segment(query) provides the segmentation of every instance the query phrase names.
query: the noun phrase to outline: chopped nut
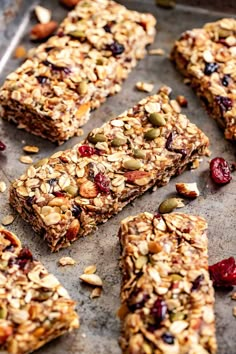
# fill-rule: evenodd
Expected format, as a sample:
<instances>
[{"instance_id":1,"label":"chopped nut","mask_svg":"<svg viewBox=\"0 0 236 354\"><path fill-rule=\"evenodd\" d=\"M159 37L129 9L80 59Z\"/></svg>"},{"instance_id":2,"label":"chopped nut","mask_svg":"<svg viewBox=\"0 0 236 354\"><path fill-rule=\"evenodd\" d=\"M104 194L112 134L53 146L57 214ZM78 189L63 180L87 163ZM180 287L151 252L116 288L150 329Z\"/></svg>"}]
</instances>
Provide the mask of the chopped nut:
<instances>
[{"instance_id":1,"label":"chopped nut","mask_svg":"<svg viewBox=\"0 0 236 354\"><path fill-rule=\"evenodd\" d=\"M7 187L5 182L4 181L0 181L0 192L3 193L5 192Z\"/></svg>"},{"instance_id":2,"label":"chopped nut","mask_svg":"<svg viewBox=\"0 0 236 354\"><path fill-rule=\"evenodd\" d=\"M1 222L2 224L2 225L6 226L9 225L14 221L15 217L12 215L8 215L4 217Z\"/></svg>"},{"instance_id":3,"label":"chopped nut","mask_svg":"<svg viewBox=\"0 0 236 354\"><path fill-rule=\"evenodd\" d=\"M23 147L23 151L27 152L28 153L37 153L39 152L39 148L40 147L27 145Z\"/></svg>"},{"instance_id":4,"label":"chopped nut","mask_svg":"<svg viewBox=\"0 0 236 354\"><path fill-rule=\"evenodd\" d=\"M187 107L188 103L187 99L183 96L182 95L178 95L176 98L176 100L181 107Z\"/></svg>"},{"instance_id":5,"label":"chopped nut","mask_svg":"<svg viewBox=\"0 0 236 354\"><path fill-rule=\"evenodd\" d=\"M72 8L76 6L80 0L60 0L60 3L64 5L69 8Z\"/></svg>"},{"instance_id":6,"label":"chopped nut","mask_svg":"<svg viewBox=\"0 0 236 354\"><path fill-rule=\"evenodd\" d=\"M172 91L172 90L169 86L163 85L159 90L160 94L161 92L167 95L167 96L171 96L170 95Z\"/></svg>"},{"instance_id":7,"label":"chopped nut","mask_svg":"<svg viewBox=\"0 0 236 354\"><path fill-rule=\"evenodd\" d=\"M73 258L69 257L62 257L61 259L60 257L59 264L63 266L70 265L74 265L76 262Z\"/></svg>"},{"instance_id":8,"label":"chopped nut","mask_svg":"<svg viewBox=\"0 0 236 354\"><path fill-rule=\"evenodd\" d=\"M141 82L137 82L136 84L136 88L141 91L147 92L151 92L153 90L154 86L154 85L149 83L143 82L139 81Z\"/></svg>"},{"instance_id":9,"label":"chopped nut","mask_svg":"<svg viewBox=\"0 0 236 354\"><path fill-rule=\"evenodd\" d=\"M96 269L96 265L89 265L91 266L87 266L84 270L84 274L92 274L96 273L97 267Z\"/></svg>"},{"instance_id":10,"label":"chopped nut","mask_svg":"<svg viewBox=\"0 0 236 354\"><path fill-rule=\"evenodd\" d=\"M38 20L41 24L45 24L48 23L51 19L51 11L48 9L41 6L37 5L34 10L35 10L35 13Z\"/></svg>"},{"instance_id":11,"label":"chopped nut","mask_svg":"<svg viewBox=\"0 0 236 354\"><path fill-rule=\"evenodd\" d=\"M164 50L160 48L155 48L157 49L150 49L148 53L150 54L148 55L157 55L161 56L165 54L165 51Z\"/></svg>"},{"instance_id":12,"label":"chopped nut","mask_svg":"<svg viewBox=\"0 0 236 354\"><path fill-rule=\"evenodd\" d=\"M33 162L32 158L29 156L22 155L22 157L21 155L19 159L20 161L21 162L25 164L32 164Z\"/></svg>"},{"instance_id":13,"label":"chopped nut","mask_svg":"<svg viewBox=\"0 0 236 354\"><path fill-rule=\"evenodd\" d=\"M101 278L98 275L94 274L82 274L80 277L81 280L91 285L97 286L98 287L103 285Z\"/></svg>"},{"instance_id":14,"label":"chopped nut","mask_svg":"<svg viewBox=\"0 0 236 354\"><path fill-rule=\"evenodd\" d=\"M14 53L14 57L18 59L22 59L26 57L27 53L27 52L24 46L17 46Z\"/></svg>"},{"instance_id":15,"label":"chopped nut","mask_svg":"<svg viewBox=\"0 0 236 354\"><path fill-rule=\"evenodd\" d=\"M91 299L96 298L101 296L102 290L100 287L97 287L93 289L90 295L90 297Z\"/></svg>"},{"instance_id":16,"label":"chopped nut","mask_svg":"<svg viewBox=\"0 0 236 354\"><path fill-rule=\"evenodd\" d=\"M195 198L199 196L200 194L196 183L176 183L176 189L178 193L185 197L191 198Z\"/></svg>"},{"instance_id":17,"label":"chopped nut","mask_svg":"<svg viewBox=\"0 0 236 354\"><path fill-rule=\"evenodd\" d=\"M53 34L53 33L56 29L58 25L57 22L53 21L50 21L50 22L42 24L43 23L37 24L31 29L30 38L33 40L42 40L47 38L51 35Z\"/></svg>"}]
</instances>

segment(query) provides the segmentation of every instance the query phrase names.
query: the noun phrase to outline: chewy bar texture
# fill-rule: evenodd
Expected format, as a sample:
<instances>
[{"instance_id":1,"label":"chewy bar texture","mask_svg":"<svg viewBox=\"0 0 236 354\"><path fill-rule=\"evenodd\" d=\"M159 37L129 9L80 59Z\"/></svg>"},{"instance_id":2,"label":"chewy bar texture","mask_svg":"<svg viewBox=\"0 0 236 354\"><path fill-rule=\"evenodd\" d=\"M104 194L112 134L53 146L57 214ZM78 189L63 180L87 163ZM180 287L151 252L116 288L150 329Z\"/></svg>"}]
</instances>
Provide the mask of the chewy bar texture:
<instances>
[{"instance_id":1,"label":"chewy bar texture","mask_svg":"<svg viewBox=\"0 0 236 354\"><path fill-rule=\"evenodd\" d=\"M39 261L35 261L30 251L26 248L22 248L20 240L12 233L0 227L0 353L21 354L31 353L53 339L67 332L79 327L78 316L74 310L75 306L75 302L70 298L67 292L61 285L54 275L50 274Z\"/></svg>"},{"instance_id":2,"label":"chewy bar texture","mask_svg":"<svg viewBox=\"0 0 236 354\"><path fill-rule=\"evenodd\" d=\"M90 110L96 108L105 101L107 96L119 92L121 88L120 84L127 76L130 71L145 54L145 47L154 41L156 19L151 15L129 10L115 2L107 0L86 0L79 2L78 6L69 14L59 28L58 33L31 53L28 60L14 72L9 75L0 91L1 116L18 124L18 128L23 128L29 132L55 142L62 143L69 138L77 134L81 134L80 127L86 123L89 118Z\"/></svg>"},{"instance_id":3,"label":"chewy bar texture","mask_svg":"<svg viewBox=\"0 0 236 354\"><path fill-rule=\"evenodd\" d=\"M161 186L167 183L171 177L182 172L187 166L207 153L208 139L194 124L190 123L186 116L175 111L176 107L176 101L170 100L166 93L161 93L144 99L133 107L116 118L110 120L100 128L96 128L88 135L87 139L76 145L70 150L57 152L49 158L29 167L25 174L13 182L10 192L10 202L26 221L30 222L35 230L43 235L53 251L66 247L80 236L87 235L100 223L104 222L123 208L128 203L154 185Z\"/></svg>"},{"instance_id":4,"label":"chewy bar texture","mask_svg":"<svg viewBox=\"0 0 236 354\"><path fill-rule=\"evenodd\" d=\"M122 320L122 334L120 340L122 352L128 354L211 354L216 353L216 348L214 307L214 292L208 271L207 237L206 232L207 224L203 218L179 213L166 214L162 216L143 213L136 216L127 218L122 221L119 234L122 247L121 265L123 277L121 293L121 307L118 313Z\"/></svg>"},{"instance_id":5,"label":"chewy bar texture","mask_svg":"<svg viewBox=\"0 0 236 354\"><path fill-rule=\"evenodd\" d=\"M193 29L182 34L180 38L175 44L172 53L172 57L177 67L185 77L189 78L192 86L200 97L205 105L208 112L218 123L223 130L224 128L225 138L231 140L236 140L236 19L225 18L214 23L208 23L201 29Z\"/></svg>"}]
</instances>

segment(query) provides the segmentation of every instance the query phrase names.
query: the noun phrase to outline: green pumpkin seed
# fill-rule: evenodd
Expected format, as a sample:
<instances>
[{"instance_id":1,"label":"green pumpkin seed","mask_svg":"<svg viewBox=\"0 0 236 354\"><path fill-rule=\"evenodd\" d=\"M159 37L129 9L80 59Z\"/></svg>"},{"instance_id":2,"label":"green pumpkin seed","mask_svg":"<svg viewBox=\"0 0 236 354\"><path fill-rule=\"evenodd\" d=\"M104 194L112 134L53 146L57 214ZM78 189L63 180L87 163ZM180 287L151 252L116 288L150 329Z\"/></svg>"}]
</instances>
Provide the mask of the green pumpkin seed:
<instances>
[{"instance_id":1,"label":"green pumpkin seed","mask_svg":"<svg viewBox=\"0 0 236 354\"><path fill-rule=\"evenodd\" d=\"M129 136L134 134L134 129L132 128L129 129L124 132L124 134Z\"/></svg>"},{"instance_id":2,"label":"green pumpkin seed","mask_svg":"<svg viewBox=\"0 0 236 354\"><path fill-rule=\"evenodd\" d=\"M111 143L112 146L114 147L118 147L122 146L126 144L127 140L126 138L114 138Z\"/></svg>"},{"instance_id":3,"label":"green pumpkin seed","mask_svg":"<svg viewBox=\"0 0 236 354\"><path fill-rule=\"evenodd\" d=\"M149 121L152 125L160 127L158 126L164 126L166 123L166 121L162 114L155 112L153 112L153 114L152 112L148 118Z\"/></svg>"},{"instance_id":4,"label":"green pumpkin seed","mask_svg":"<svg viewBox=\"0 0 236 354\"><path fill-rule=\"evenodd\" d=\"M162 214L169 213L175 209L178 206L179 202L178 204L178 199L176 198L170 198L168 199L167 199L160 204L159 208L159 212Z\"/></svg>"},{"instance_id":5,"label":"green pumpkin seed","mask_svg":"<svg viewBox=\"0 0 236 354\"><path fill-rule=\"evenodd\" d=\"M154 128L149 130L144 134L144 138L148 140L153 140L158 137L160 136L160 131L161 130Z\"/></svg>"},{"instance_id":6,"label":"green pumpkin seed","mask_svg":"<svg viewBox=\"0 0 236 354\"><path fill-rule=\"evenodd\" d=\"M171 277L173 281L178 281L183 279L183 278L180 274L174 273L170 275L172 276Z\"/></svg>"},{"instance_id":7,"label":"green pumpkin seed","mask_svg":"<svg viewBox=\"0 0 236 354\"><path fill-rule=\"evenodd\" d=\"M40 160L34 164L35 168L41 167L42 166L48 163L48 158L45 158Z\"/></svg>"},{"instance_id":8,"label":"green pumpkin seed","mask_svg":"<svg viewBox=\"0 0 236 354\"><path fill-rule=\"evenodd\" d=\"M133 153L134 155L134 157L144 159L146 158L146 151L139 149L134 149Z\"/></svg>"},{"instance_id":9,"label":"green pumpkin seed","mask_svg":"<svg viewBox=\"0 0 236 354\"><path fill-rule=\"evenodd\" d=\"M99 133L95 135L89 135L88 138L89 142L94 143L92 144L96 144L98 142L105 142L106 140L106 138L104 134Z\"/></svg>"},{"instance_id":10,"label":"green pumpkin seed","mask_svg":"<svg viewBox=\"0 0 236 354\"><path fill-rule=\"evenodd\" d=\"M0 319L6 319L7 315L7 309L5 308L0 308Z\"/></svg>"},{"instance_id":11,"label":"green pumpkin seed","mask_svg":"<svg viewBox=\"0 0 236 354\"><path fill-rule=\"evenodd\" d=\"M81 81L83 82L80 82L78 86L78 90L79 94L84 95L87 93L88 89L88 85L86 81Z\"/></svg>"},{"instance_id":12,"label":"green pumpkin seed","mask_svg":"<svg viewBox=\"0 0 236 354\"><path fill-rule=\"evenodd\" d=\"M81 38L85 37L85 33L83 31L75 30L70 32L67 34L73 38Z\"/></svg>"},{"instance_id":13,"label":"green pumpkin seed","mask_svg":"<svg viewBox=\"0 0 236 354\"><path fill-rule=\"evenodd\" d=\"M132 171L140 169L142 165L140 161L133 159L129 159L131 160L126 160L124 163L124 167L129 170L134 170Z\"/></svg>"},{"instance_id":14,"label":"green pumpkin seed","mask_svg":"<svg viewBox=\"0 0 236 354\"><path fill-rule=\"evenodd\" d=\"M65 186L64 191L65 191L73 197L76 197L74 196L78 195L78 187L71 185L70 185L66 187Z\"/></svg>"},{"instance_id":15,"label":"green pumpkin seed","mask_svg":"<svg viewBox=\"0 0 236 354\"><path fill-rule=\"evenodd\" d=\"M170 314L170 318L172 322L175 321L183 320L185 318L185 314L181 312L175 312L177 313L172 313Z\"/></svg>"}]
</instances>

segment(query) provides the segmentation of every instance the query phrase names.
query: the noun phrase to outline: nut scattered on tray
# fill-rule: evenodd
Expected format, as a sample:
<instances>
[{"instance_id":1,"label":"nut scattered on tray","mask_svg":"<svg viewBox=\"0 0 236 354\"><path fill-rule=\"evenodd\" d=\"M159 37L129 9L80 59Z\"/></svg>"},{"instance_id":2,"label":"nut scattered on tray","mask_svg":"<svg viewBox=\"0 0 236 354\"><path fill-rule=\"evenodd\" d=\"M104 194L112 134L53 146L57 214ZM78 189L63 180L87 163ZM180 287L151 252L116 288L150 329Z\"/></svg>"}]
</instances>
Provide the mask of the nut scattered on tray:
<instances>
[{"instance_id":1,"label":"nut scattered on tray","mask_svg":"<svg viewBox=\"0 0 236 354\"><path fill-rule=\"evenodd\" d=\"M101 287L103 284L102 279L96 274L82 274L80 277L80 279L86 283L91 284L89 285L93 285L97 287Z\"/></svg>"},{"instance_id":2,"label":"nut scattered on tray","mask_svg":"<svg viewBox=\"0 0 236 354\"><path fill-rule=\"evenodd\" d=\"M73 8L74 7L78 4L80 0L60 0L60 3L64 5L69 8Z\"/></svg>"},{"instance_id":3,"label":"nut scattered on tray","mask_svg":"<svg viewBox=\"0 0 236 354\"><path fill-rule=\"evenodd\" d=\"M197 183L176 183L176 189L179 194L185 197L191 198L195 198L199 196L200 194L199 189L198 191Z\"/></svg>"},{"instance_id":4,"label":"nut scattered on tray","mask_svg":"<svg viewBox=\"0 0 236 354\"><path fill-rule=\"evenodd\" d=\"M95 298L100 297L102 292L102 288L101 287L97 287L93 289L90 295L91 300L92 299Z\"/></svg>"},{"instance_id":5,"label":"nut scattered on tray","mask_svg":"<svg viewBox=\"0 0 236 354\"><path fill-rule=\"evenodd\" d=\"M19 161L25 164L32 164L33 163L33 159L29 156L24 155L20 156Z\"/></svg>"},{"instance_id":6,"label":"nut scattered on tray","mask_svg":"<svg viewBox=\"0 0 236 354\"><path fill-rule=\"evenodd\" d=\"M236 300L236 292L235 292L231 294L231 298L232 300Z\"/></svg>"},{"instance_id":7,"label":"nut scattered on tray","mask_svg":"<svg viewBox=\"0 0 236 354\"><path fill-rule=\"evenodd\" d=\"M164 50L160 48L155 48L157 49L153 48L155 49L151 49L148 51L149 55L155 55L162 56L166 53L165 52Z\"/></svg>"},{"instance_id":8,"label":"nut scattered on tray","mask_svg":"<svg viewBox=\"0 0 236 354\"><path fill-rule=\"evenodd\" d=\"M15 218L16 217L12 215L8 215L4 217L3 216L2 222L1 220L2 225L6 226L11 224L11 222L12 224Z\"/></svg>"},{"instance_id":9,"label":"nut scattered on tray","mask_svg":"<svg viewBox=\"0 0 236 354\"><path fill-rule=\"evenodd\" d=\"M87 266L84 270L84 274L92 274L96 273L97 267L96 269L96 265L89 265L91 266Z\"/></svg>"},{"instance_id":10,"label":"nut scattered on tray","mask_svg":"<svg viewBox=\"0 0 236 354\"><path fill-rule=\"evenodd\" d=\"M154 87L154 85L150 83L144 82L139 81L139 82L136 83L136 87L139 91L148 92L148 93L152 91Z\"/></svg>"},{"instance_id":11,"label":"nut scattered on tray","mask_svg":"<svg viewBox=\"0 0 236 354\"><path fill-rule=\"evenodd\" d=\"M18 59L22 59L26 57L27 56L27 52L24 46L20 45L21 46L17 46L14 53L14 57Z\"/></svg>"},{"instance_id":12,"label":"nut scattered on tray","mask_svg":"<svg viewBox=\"0 0 236 354\"><path fill-rule=\"evenodd\" d=\"M3 193L5 192L7 187L5 182L4 181L0 181L0 192Z\"/></svg>"},{"instance_id":13,"label":"nut scattered on tray","mask_svg":"<svg viewBox=\"0 0 236 354\"><path fill-rule=\"evenodd\" d=\"M41 40L46 39L53 34L57 27L58 27L58 23L55 21L51 21L47 23L41 23L37 24L31 29L30 36L31 40Z\"/></svg>"},{"instance_id":14,"label":"nut scattered on tray","mask_svg":"<svg viewBox=\"0 0 236 354\"><path fill-rule=\"evenodd\" d=\"M176 100L181 107L186 107L188 106L188 102L186 98L184 98L186 97L182 95L178 95L176 98Z\"/></svg>"},{"instance_id":15,"label":"nut scattered on tray","mask_svg":"<svg viewBox=\"0 0 236 354\"><path fill-rule=\"evenodd\" d=\"M41 24L45 24L49 22L50 22L51 18L51 11L48 9L39 5L35 6L35 13L38 20Z\"/></svg>"},{"instance_id":16,"label":"nut scattered on tray","mask_svg":"<svg viewBox=\"0 0 236 354\"><path fill-rule=\"evenodd\" d=\"M35 146L27 145L23 147L23 151L27 152L28 153L35 153L35 154L39 152L39 147Z\"/></svg>"},{"instance_id":17,"label":"nut scattered on tray","mask_svg":"<svg viewBox=\"0 0 236 354\"><path fill-rule=\"evenodd\" d=\"M62 266L72 265L76 264L76 261L72 258L68 256L64 257L61 257L59 261L59 264Z\"/></svg>"}]
</instances>

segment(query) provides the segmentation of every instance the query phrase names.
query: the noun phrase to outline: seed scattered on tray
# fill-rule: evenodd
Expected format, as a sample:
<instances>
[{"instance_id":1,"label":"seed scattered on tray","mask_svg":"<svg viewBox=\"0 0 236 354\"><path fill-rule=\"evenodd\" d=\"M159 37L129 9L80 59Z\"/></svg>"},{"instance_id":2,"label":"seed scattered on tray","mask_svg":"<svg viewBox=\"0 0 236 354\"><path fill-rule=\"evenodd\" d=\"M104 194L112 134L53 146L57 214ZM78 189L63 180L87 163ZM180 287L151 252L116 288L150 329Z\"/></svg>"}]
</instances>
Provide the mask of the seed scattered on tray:
<instances>
[{"instance_id":1,"label":"seed scattered on tray","mask_svg":"<svg viewBox=\"0 0 236 354\"><path fill-rule=\"evenodd\" d=\"M6 183L4 181L0 181L0 192L3 193L5 192L7 187L6 188Z\"/></svg>"},{"instance_id":2,"label":"seed scattered on tray","mask_svg":"<svg viewBox=\"0 0 236 354\"><path fill-rule=\"evenodd\" d=\"M174 0L155 0L156 4L157 5L164 8L168 8L170 9L175 7L176 5L176 1Z\"/></svg>"},{"instance_id":3,"label":"seed scattered on tray","mask_svg":"<svg viewBox=\"0 0 236 354\"><path fill-rule=\"evenodd\" d=\"M183 199L177 198L169 198L165 200L160 204L158 211L162 214L169 213L173 211L174 209L184 207L185 205L182 200Z\"/></svg>"},{"instance_id":4,"label":"seed scattered on tray","mask_svg":"<svg viewBox=\"0 0 236 354\"><path fill-rule=\"evenodd\" d=\"M231 298L232 300L236 300L236 292L235 292L231 294Z\"/></svg>"},{"instance_id":5,"label":"seed scattered on tray","mask_svg":"<svg viewBox=\"0 0 236 354\"><path fill-rule=\"evenodd\" d=\"M0 151L4 151L6 149L6 145L1 141L0 142Z\"/></svg>"},{"instance_id":6,"label":"seed scattered on tray","mask_svg":"<svg viewBox=\"0 0 236 354\"><path fill-rule=\"evenodd\" d=\"M187 99L182 95L178 95L176 98L176 100L181 107L187 107L188 103Z\"/></svg>"},{"instance_id":7,"label":"seed scattered on tray","mask_svg":"<svg viewBox=\"0 0 236 354\"><path fill-rule=\"evenodd\" d=\"M91 285L95 285L93 286L99 287L100 285L100 288L103 284L101 279L98 275L94 274L82 274L80 277L80 279L86 283L90 284Z\"/></svg>"},{"instance_id":8,"label":"seed scattered on tray","mask_svg":"<svg viewBox=\"0 0 236 354\"><path fill-rule=\"evenodd\" d=\"M159 90L160 93L163 93L169 96L171 95L172 89L172 88L166 85L163 85Z\"/></svg>"},{"instance_id":9,"label":"seed scattered on tray","mask_svg":"<svg viewBox=\"0 0 236 354\"><path fill-rule=\"evenodd\" d=\"M66 7L71 8L75 7L75 5L77 5L79 1L80 0L60 0L60 3L66 6Z\"/></svg>"},{"instance_id":10,"label":"seed scattered on tray","mask_svg":"<svg viewBox=\"0 0 236 354\"><path fill-rule=\"evenodd\" d=\"M139 91L148 92L148 93L152 91L154 87L154 85L152 84L140 81L136 83L136 87Z\"/></svg>"},{"instance_id":11,"label":"seed scattered on tray","mask_svg":"<svg viewBox=\"0 0 236 354\"><path fill-rule=\"evenodd\" d=\"M102 291L101 287L97 287L93 289L90 295L90 297L91 299L96 298L101 296Z\"/></svg>"},{"instance_id":12,"label":"seed scattered on tray","mask_svg":"<svg viewBox=\"0 0 236 354\"><path fill-rule=\"evenodd\" d=\"M23 147L23 151L27 152L28 153L37 153L39 152L39 148L40 147L27 145Z\"/></svg>"},{"instance_id":13,"label":"seed scattered on tray","mask_svg":"<svg viewBox=\"0 0 236 354\"><path fill-rule=\"evenodd\" d=\"M155 48L157 49L150 49L148 53L150 54L148 55L155 55L162 56L166 53L165 52L164 50L160 48Z\"/></svg>"},{"instance_id":14,"label":"seed scattered on tray","mask_svg":"<svg viewBox=\"0 0 236 354\"><path fill-rule=\"evenodd\" d=\"M96 269L96 265L89 265L91 266L87 266L84 270L84 274L92 274L96 273L97 267Z\"/></svg>"},{"instance_id":15,"label":"seed scattered on tray","mask_svg":"<svg viewBox=\"0 0 236 354\"><path fill-rule=\"evenodd\" d=\"M30 35L31 40L42 40L47 38L51 35L53 34L53 33L56 29L58 25L57 22L53 21L51 21L49 22L44 24L40 23L35 25L31 30Z\"/></svg>"},{"instance_id":16,"label":"seed scattered on tray","mask_svg":"<svg viewBox=\"0 0 236 354\"><path fill-rule=\"evenodd\" d=\"M22 155L22 157L21 155L19 159L20 161L21 162L25 164L32 164L33 162L32 158L29 156Z\"/></svg>"},{"instance_id":17,"label":"seed scattered on tray","mask_svg":"<svg viewBox=\"0 0 236 354\"><path fill-rule=\"evenodd\" d=\"M70 257L62 257L61 259L60 257L59 264L62 266L73 265L77 262L72 258Z\"/></svg>"},{"instance_id":18,"label":"seed scattered on tray","mask_svg":"<svg viewBox=\"0 0 236 354\"><path fill-rule=\"evenodd\" d=\"M199 196L200 194L196 183L176 183L176 189L179 194L185 197L191 198L195 198Z\"/></svg>"},{"instance_id":19,"label":"seed scattered on tray","mask_svg":"<svg viewBox=\"0 0 236 354\"><path fill-rule=\"evenodd\" d=\"M51 19L51 11L48 9L44 7L37 5L34 10L35 10L35 14L39 22L42 24L48 23Z\"/></svg>"},{"instance_id":20,"label":"seed scattered on tray","mask_svg":"<svg viewBox=\"0 0 236 354\"><path fill-rule=\"evenodd\" d=\"M1 223L3 223L1 224L5 226L9 225L14 221L15 217L12 215L8 215L3 218Z\"/></svg>"},{"instance_id":21,"label":"seed scattered on tray","mask_svg":"<svg viewBox=\"0 0 236 354\"><path fill-rule=\"evenodd\" d=\"M18 59L25 58L27 56L27 52L24 46L17 46L14 53L14 57Z\"/></svg>"}]
</instances>

